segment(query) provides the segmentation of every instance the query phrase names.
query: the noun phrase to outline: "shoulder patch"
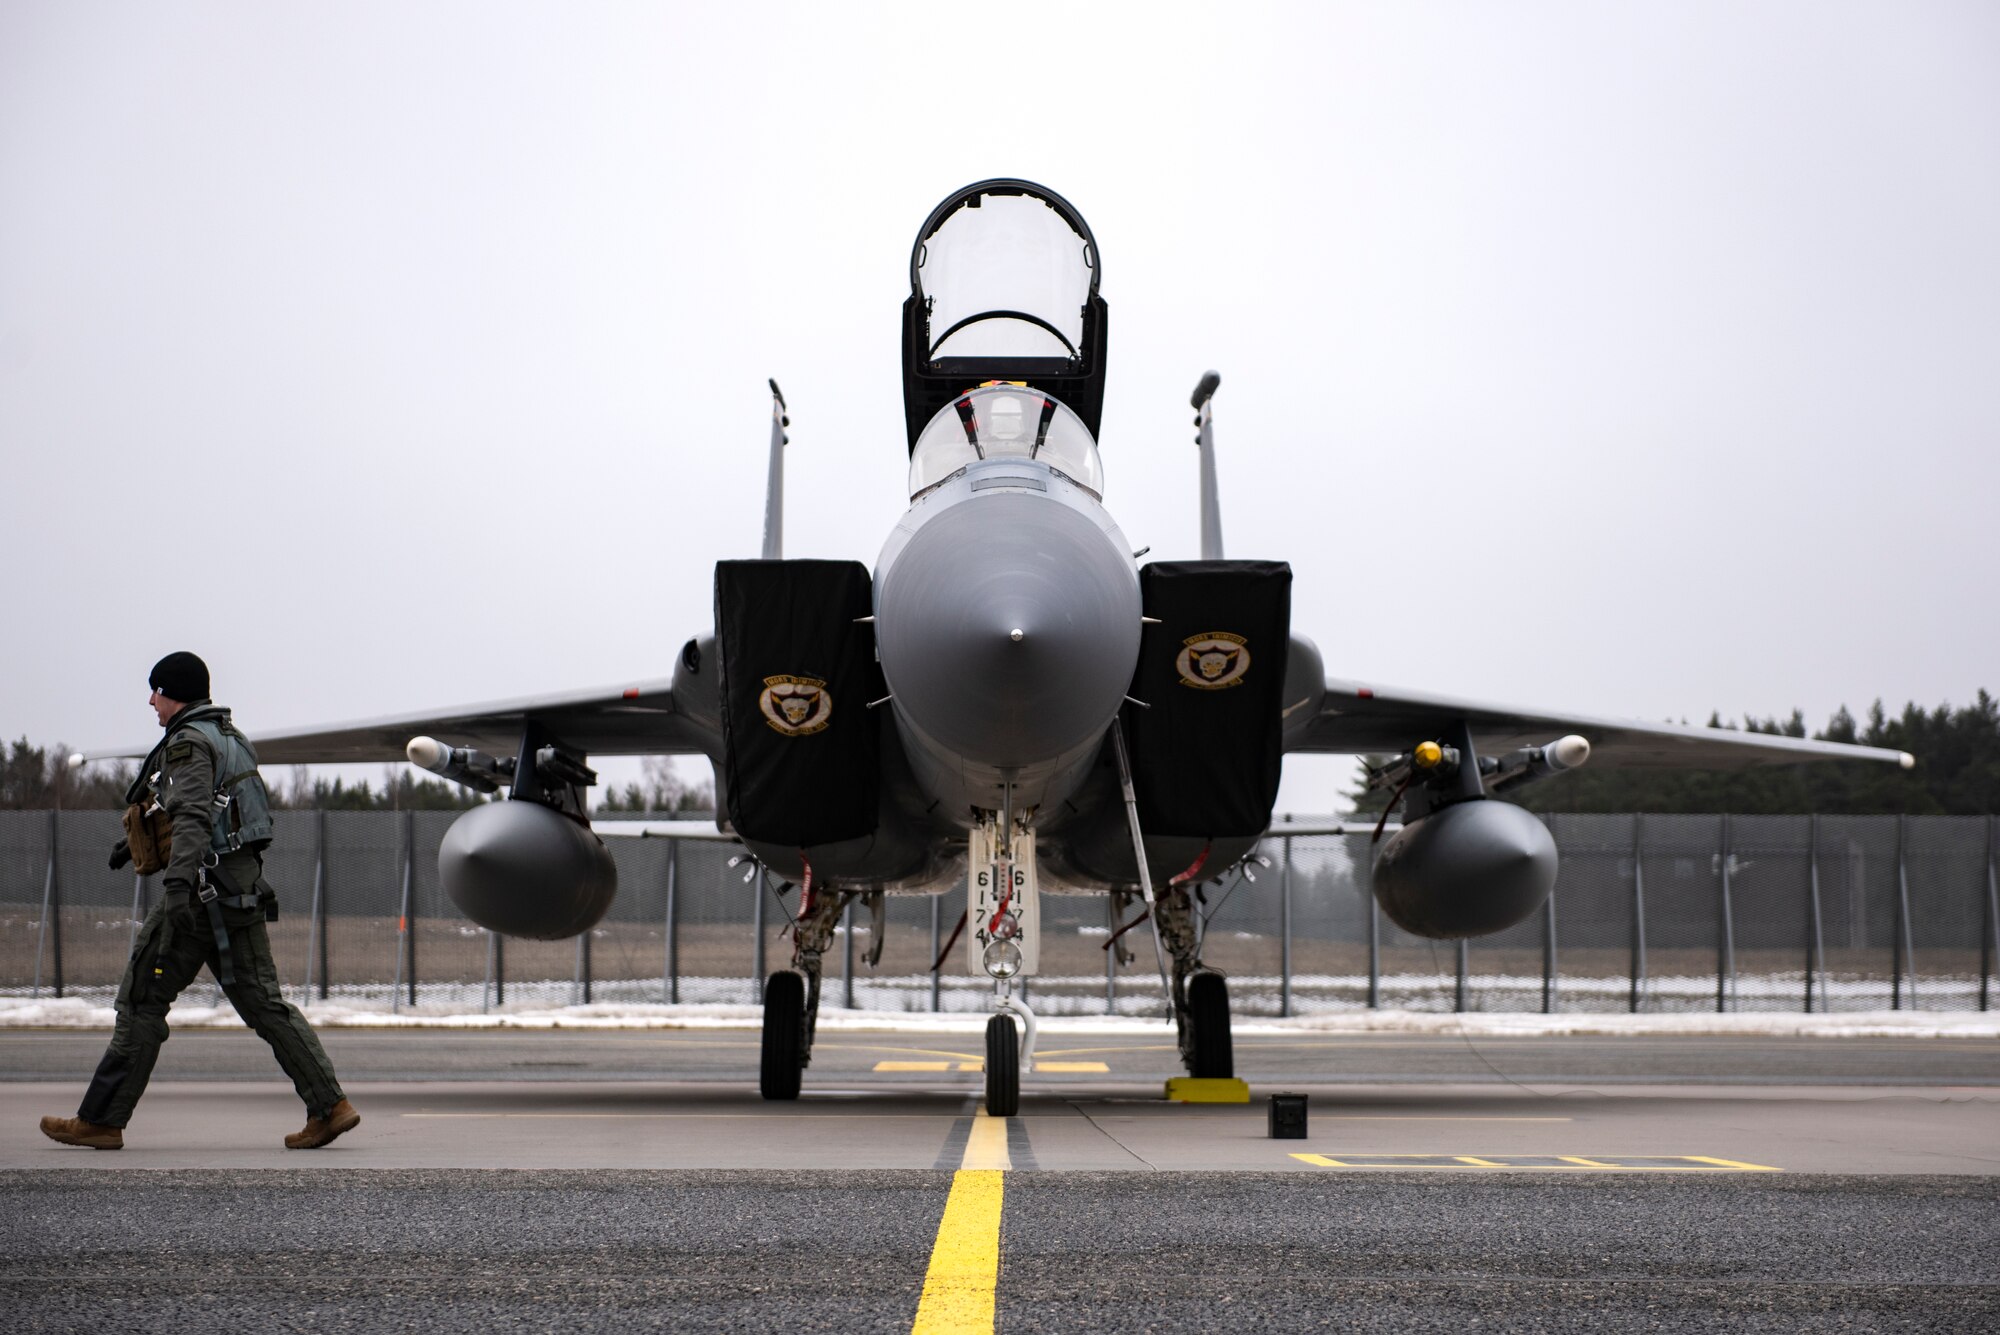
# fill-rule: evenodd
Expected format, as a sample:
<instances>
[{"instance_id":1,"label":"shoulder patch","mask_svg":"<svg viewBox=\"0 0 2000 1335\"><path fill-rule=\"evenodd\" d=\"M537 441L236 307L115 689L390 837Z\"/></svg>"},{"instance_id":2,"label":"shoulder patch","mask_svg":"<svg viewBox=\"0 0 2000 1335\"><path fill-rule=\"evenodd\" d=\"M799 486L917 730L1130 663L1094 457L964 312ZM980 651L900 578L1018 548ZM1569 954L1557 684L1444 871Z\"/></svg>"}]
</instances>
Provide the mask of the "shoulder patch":
<instances>
[{"instance_id":1,"label":"shoulder patch","mask_svg":"<svg viewBox=\"0 0 2000 1335\"><path fill-rule=\"evenodd\" d=\"M169 745L164 753L163 759L169 763L185 760L191 757L193 753L194 743L190 740L181 740Z\"/></svg>"}]
</instances>

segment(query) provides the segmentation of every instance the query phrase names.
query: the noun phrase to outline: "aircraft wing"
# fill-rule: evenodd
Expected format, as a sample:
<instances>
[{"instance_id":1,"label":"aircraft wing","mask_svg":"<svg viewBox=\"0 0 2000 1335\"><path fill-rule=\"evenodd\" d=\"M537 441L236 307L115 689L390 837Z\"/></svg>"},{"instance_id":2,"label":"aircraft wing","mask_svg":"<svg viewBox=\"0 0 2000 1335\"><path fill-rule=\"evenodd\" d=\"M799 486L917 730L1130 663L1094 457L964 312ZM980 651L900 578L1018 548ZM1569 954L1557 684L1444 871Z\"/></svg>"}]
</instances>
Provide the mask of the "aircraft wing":
<instances>
[{"instance_id":1,"label":"aircraft wing","mask_svg":"<svg viewBox=\"0 0 2000 1335\"><path fill-rule=\"evenodd\" d=\"M1879 761L1910 767L1915 760L1907 753L1890 749L1713 728L1608 718L1498 704L1331 678L1309 723L1288 732L1287 751L1346 753L1400 753L1462 720L1468 724L1480 753L1494 756L1523 747L1544 745L1566 734L1580 734L1590 742L1591 764L1657 768L1740 768L1830 759Z\"/></svg>"},{"instance_id":2,"label":"aircraft wing","mask_svg":"<svg viewBox=\"0 0 2000 1335\"><path fill-rule=\"evenodd\" d=\"M629 686L586 689L287 730L248 729L262 765L405 760L407 743L416 735L434 735L454 746L472 746L502 757L513 756L520 745L525 721L532 716L568 744L592 755L634 755L711 753L719 748L719 736L710 722L694 716L676 700L671 680L661 679ZM85 760L143 757L151 742L137 747L83 752Z\"/></svg>"},{"instance_id":3,"label":"aircraft wing","mask_svg":"<svg viewBox=\"0 0 2000 1335\"><path fill-rule=\"evenodd\" d=\"M735 843L740 841L735 834L719 830L715 822L707 820L627 820L601 816L592 825L593 831L601 838L611 837L692 840Z\"/></svg>"}]
</instances>

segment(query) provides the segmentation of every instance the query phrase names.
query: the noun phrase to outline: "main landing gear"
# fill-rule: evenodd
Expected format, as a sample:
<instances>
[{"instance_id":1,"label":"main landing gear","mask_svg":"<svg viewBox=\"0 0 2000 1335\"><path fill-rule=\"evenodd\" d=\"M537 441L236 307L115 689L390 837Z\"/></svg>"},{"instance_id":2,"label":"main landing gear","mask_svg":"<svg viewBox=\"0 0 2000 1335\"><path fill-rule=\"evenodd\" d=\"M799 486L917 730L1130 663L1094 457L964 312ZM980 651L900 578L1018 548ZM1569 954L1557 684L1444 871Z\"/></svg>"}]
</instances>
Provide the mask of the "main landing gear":
<instances>
[{"instance_id":1,"label":"main landing gear","mask_svg":"<svg viewBox=\"0 0 2000 1335\"><path fill-rule=\"evenodd\" d=\"M1226 984L1221 973L1202 964L1195 913L1183 872L1152 897L1150 914L1162 980L1174 1014L1182 1062L1196 1078L1233 1078L1233 1057ZM1140 823L1128 752L1121 724L1114 719L1110 731L1141 893L1153 884Z\"/></svg>"},{"instance_id":2,"label":"main landing gear","mask_svg":"<svg viewBox=\"0 0 2000 1335\"><path fill-rule=\"evenodd\" d=\"M793 923L794 955L792 967L773 973L765 983L760 1059L759 1091L766 1100L791 1100L799 1097L803 1070L810 1063L821 991L823 956L832 944L834 931L848 905L858 898L867 900L876 922L865 962L873 967L883 946L881 897L878 891L865 895L851 891L816 893L809 888L804 891L800 915Z\"/></svg>"},{"instance_id":3,"label":"main landing gear","mask_svg":"<svg viewBox=\"0 0 2000 1335\"><path fill-rule=\"evenodd\" d=\"M1172 962L1169 990L1182 1060L1191 1077L1224 1079L1233 1077L1233 1049L1225 975L1201 963L1194 908L1186 885L1172 885L1160 894L1151 910L1161 946Z\"/></svg>"}]
</instances>

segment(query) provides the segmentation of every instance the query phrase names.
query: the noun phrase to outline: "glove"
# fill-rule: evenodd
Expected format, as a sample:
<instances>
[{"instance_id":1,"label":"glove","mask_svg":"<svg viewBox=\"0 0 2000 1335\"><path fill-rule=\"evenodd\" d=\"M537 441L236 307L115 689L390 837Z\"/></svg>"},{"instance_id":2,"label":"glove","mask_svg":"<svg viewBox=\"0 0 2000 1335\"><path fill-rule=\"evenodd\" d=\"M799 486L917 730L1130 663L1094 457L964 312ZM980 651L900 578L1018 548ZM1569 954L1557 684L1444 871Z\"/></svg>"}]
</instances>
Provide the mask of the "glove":
<instances>
[{"instance_id":1,"label":"glove","mask_svg":"<svg viewBox=\"0 0 2000 1335\"><path fill-rule=\"evenodd\" d=\"M109 859L109 869L115 871L121 869L132 862L132 857L127 839L120 839L114 846Z\"/></svg>"}]
</instances>

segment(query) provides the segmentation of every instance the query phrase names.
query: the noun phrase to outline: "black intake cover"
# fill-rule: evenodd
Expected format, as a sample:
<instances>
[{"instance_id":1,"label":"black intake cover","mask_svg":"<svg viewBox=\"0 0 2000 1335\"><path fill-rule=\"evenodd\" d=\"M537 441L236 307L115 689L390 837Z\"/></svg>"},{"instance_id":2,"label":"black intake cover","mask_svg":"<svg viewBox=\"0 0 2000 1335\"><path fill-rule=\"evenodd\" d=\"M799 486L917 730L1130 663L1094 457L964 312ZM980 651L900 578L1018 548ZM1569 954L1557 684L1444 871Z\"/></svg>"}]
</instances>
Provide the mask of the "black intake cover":
<instances>
[{"instance_id":1,"label":"black intake cover","mask_svg":"<svg viewBox=\"0 0 2000 1335\"><path fill-rule=\"evenodd\" d=\"M870 625L857 622L872 613L872 582L867 567L857 562L809 560L717 562L716 607L729 814L736 832L748 839L801 848L868 836L877 828L879 778L879 719L866 706L884 693Z\"/></svg>"},{"instance_id":2,"label":"black intake cover","mask_svg":"<svg viewBox=\"0 0 2000 1335\"><path fill-rule=\"evenodd\" d=\"M1151 707L1123 706L1122 715L1130 747L1141 827L1149 835L1219 838L1257 835L1267 828L1281 778L1281 699L1288 657L1291 569L1283 562L1219 560L1151 563L1140 570L1143 612L1162 624L1144 626L1131 695Z\"/></svg>"}]
</instances>

